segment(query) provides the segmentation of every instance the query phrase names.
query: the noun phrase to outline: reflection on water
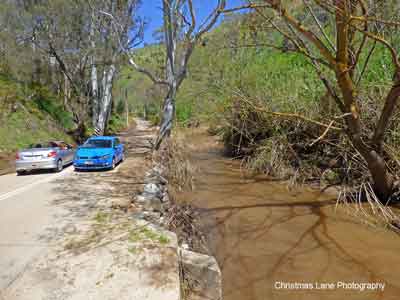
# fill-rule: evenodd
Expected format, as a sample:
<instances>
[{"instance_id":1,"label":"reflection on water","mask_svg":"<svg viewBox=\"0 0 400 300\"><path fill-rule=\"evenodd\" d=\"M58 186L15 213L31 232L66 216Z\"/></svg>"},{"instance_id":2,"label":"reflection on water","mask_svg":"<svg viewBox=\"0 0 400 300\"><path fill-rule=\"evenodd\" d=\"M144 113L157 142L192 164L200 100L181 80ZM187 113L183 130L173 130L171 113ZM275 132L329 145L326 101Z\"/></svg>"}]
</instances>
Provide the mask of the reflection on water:
<instances>
[{"instance_id":1,"label":"reflection on water","mask_svg":"<svg viewBox=\"0 0 400 300\"><path fill-rule=\"evenodd\" d=\"M400 237L394 233L367 227L358 223L342 211L340 207L335 211L335 202L332 195L326 195L310 190L288 190L285 185L262 178L245 179L242 175L239 163L222 157L219 150L219 145L209 137L198 135L192 153L193 163L199 168L195 192L177 195L202 209L204 222L209 224L207 229L209 242L222 270L223 277L224 300L283 300L358 299L362 300L377 299L399 299L400 291ZM322 288L323 283L385 283L384 290L364 290L337 288ZM285 283L303 283L312 284L313 289L280 289Z\"/></svg>"}]
</instances>

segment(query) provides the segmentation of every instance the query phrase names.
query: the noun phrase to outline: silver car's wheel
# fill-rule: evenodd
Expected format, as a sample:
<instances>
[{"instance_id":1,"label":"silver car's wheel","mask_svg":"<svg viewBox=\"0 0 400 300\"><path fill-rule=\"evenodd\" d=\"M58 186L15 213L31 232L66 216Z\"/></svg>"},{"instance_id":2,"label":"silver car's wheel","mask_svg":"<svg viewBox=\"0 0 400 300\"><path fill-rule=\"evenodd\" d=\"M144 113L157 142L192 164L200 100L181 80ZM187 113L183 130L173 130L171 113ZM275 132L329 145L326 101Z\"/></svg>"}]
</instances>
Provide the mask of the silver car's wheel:
<instances>
[{"instance_id":1,"label":"silver car's wheel","mask_svg":"<svg viewBox=\"0 0 400 300\"><path fill-rule=\"evenodd\" d=\"M57 165L56 172L61 172L63 169L63 163L61 159L59 161L58 159Z\"/></svg>"}]
</instances>

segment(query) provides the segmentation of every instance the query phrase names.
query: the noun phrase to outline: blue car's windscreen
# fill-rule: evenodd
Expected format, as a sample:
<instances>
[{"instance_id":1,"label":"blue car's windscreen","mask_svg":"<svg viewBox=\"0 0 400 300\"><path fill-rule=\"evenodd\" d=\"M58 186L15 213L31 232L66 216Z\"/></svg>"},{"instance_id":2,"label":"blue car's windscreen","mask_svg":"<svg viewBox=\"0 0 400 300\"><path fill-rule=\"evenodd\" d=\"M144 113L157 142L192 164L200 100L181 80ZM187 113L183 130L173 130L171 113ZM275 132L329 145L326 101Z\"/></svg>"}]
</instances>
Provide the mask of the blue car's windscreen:
<instances>
[{"instance_id":1,"label":"blue car's windscreen","mask_svg":"<svg viewBox=\"0 0 400 300\"><path fill-rule=\"evenodd\" d=\"M112 146L112 141L110 140L103 140L98 139L94 140L88 140L85 144L80 147L84 148L111 148Z\"/></svg>"}]
</instances>

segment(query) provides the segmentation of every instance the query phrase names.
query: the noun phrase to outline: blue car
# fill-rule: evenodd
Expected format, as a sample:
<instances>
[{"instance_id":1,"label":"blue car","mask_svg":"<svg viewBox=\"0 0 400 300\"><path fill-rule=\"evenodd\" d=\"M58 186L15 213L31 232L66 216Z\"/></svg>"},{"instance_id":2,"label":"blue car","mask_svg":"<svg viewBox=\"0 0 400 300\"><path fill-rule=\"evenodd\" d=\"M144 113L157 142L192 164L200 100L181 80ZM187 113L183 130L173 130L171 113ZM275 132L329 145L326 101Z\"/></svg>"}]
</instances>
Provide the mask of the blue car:
<instances>
[{"instance_id":1,"label":"blue car","mask_svg":"<svg viewBox=\"0 0 400 300\"><path fill-rule=\"evenodd\" d=\"M100 136L90 138L81 146L80 146L76 152L73 163L75 170L85 170L108 169L114 169L116 165L124 160L124 146L117 137Z\"/></svg>"}]
</instances>

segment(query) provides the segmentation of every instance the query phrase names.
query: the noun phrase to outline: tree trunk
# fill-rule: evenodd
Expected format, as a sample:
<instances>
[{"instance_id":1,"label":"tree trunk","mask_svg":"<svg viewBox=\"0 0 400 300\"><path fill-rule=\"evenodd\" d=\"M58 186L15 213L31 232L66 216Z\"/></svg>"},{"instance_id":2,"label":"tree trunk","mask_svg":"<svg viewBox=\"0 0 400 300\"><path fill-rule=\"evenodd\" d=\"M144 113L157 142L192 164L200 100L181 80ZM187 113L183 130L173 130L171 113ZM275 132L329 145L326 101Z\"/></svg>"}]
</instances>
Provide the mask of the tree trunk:
<instances>
[{"instance_id":1,"label":"tree trunk","mask_svg":"<svg viewBox=\"0 0 400 300\"><path fill-rule=\"evenodd\" d=\"M359 135L351 135L350 139L355 147L365 160L367 163L368 169L372 177L374 190L376 194L381 201L387 201L391 195L393 191L393 178L387 169L385 161L381 155L371 148L368 147L361 139Z\"/></svg>"},{"instance_id":2,"label":"tree trunk","mask_svg":"<svg viewBox=\"0 0 400 300\"><path fill-rule=\"evenodd\" d=\"M96 124L95 129L97 135L103 135L105 131L107 121L109 116L112 100L112 86L115 73L116 69L114 65L111 65L107 72L106 70L103 75L101 99L100 99L98 116Z\"/></svg>"},{"instance_id":3,"label":"tree trunk","mask_svg":"<svg viewBox=\"0 0 400 300\"><path fill-rule=\"evenodd\" d=\"M385 161L382 156L378 154L373 150L369 152L367 161L368 163L368 167L370 171L374 184L374 190L380 200L385 202L389 199L393 192L393 186L394 182L393 178L387 169Z\"/></svg>"},{"instance_id":4,"label":"tree trunk","mask_svg":"<svg viewBox=\"0 0 400 300\"><path fill-rule=\"evenodd\" d=\"M173 121L175 113L175 101L176 95L177 89L176 91L176 86L173 84L170 88L164 101L163 108L163 113L159 132L154 145L155 150L158 150L160 147L162 142L165 138L170 136L173 124Z\"/></svg>"},{"instance_id":5,"label":"tree trunk","mask_svg":"<svg viewBox=\"0 0 400 300\"><path fill-rule=\"evenodd\" d=\"M393 179L387 170L385 162L382 156L373 149L370 144L363 141L362 136L363 128L360 119L359 111L354 90L354 86L348 73L339 67L337 73L338 82L345 104L345 112L347 115L345 118L347 126L347 133L351 141L354 146L366 161L373 181L375 191L380 200L385 201L389 198L392 193L393 185Z\"/></svg>"},{"instance_id":6,"label":"tree trunk","mask_svg":"<svg viewBox=\"0 0 400 300\"><path fill-rule=\"evenodd\" d=\"M360 120L359 109L357 105L356 96L353 83L348 72L339 66L337 72L338 83L344 100L345 112L347 115L345 118L347 126L347 133L351 141L354 146L366 161L373 181L375 191L380 200L385 201L390 197L393 187L393 179L387 170L385 162L382 156L375 151L371 146L362 139L363 128Z\"/></svg>"},{"instance_id":7,"label":"tree trunk","mask_svg":"<svg viewBox=\"0 0 400 300\"><path fill-rule=\"evenodd\" d=\"M362 134L365 129L362 125L360 118L360 111L357 100L357 91L353 81L352 62L350 45L351 41L351 32L350 28L351 8L350 9L346 0L335 0L334 3L339 9L336 11L337 45L336 59L334 63L336 77L343 99L343 111L346 115L345 119L347 127L347 134L352 143L365 160L373 181L374 190L380 200L386 202L391 195L393 188L393 179L388 171L383 157L373 149L373 141L371 140L366 143L362 138Z\"/></svg>"},{"instance_id":8,"label":"tree trunk","mask_svg":"<svg viewBox=\"0 0 400 300\"><path fill-rule=\"evenodd\" d=\"M91 79L92 99L92 125L95 127L97 124L99 112L99 100L98 86L97 69L94 63L94 59L92 59L91 75Z\"/></svg>"},{"instance_id":9,"label":"tree trunk","mask_svg":"<svg viewBox=\"0 0 400 300\"><path fill-rule=\"evenodd\" d=\"M95 18L94 12L93 11L91 16L90 31L90 46L93 53L91 55L91 75L90 73L91 79L91 92L92 120L92 126L96 128L99 112L99 100L98 79L96 61L95 57L96 53L96 49L95 32L95 26L94 22Z\"/></svg>"}]
</instances>

